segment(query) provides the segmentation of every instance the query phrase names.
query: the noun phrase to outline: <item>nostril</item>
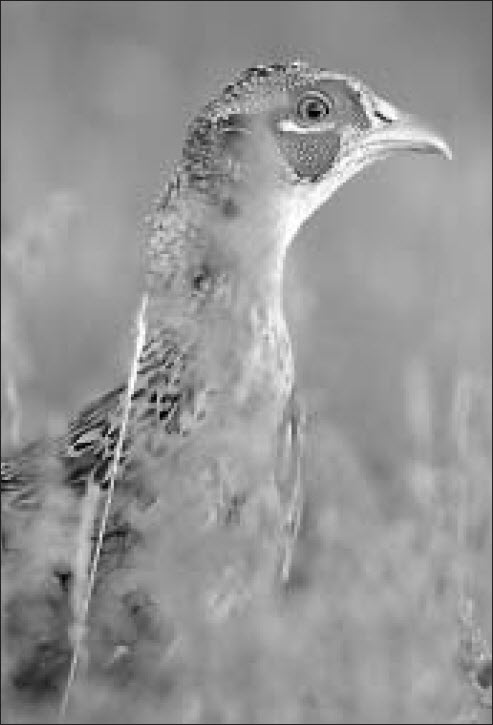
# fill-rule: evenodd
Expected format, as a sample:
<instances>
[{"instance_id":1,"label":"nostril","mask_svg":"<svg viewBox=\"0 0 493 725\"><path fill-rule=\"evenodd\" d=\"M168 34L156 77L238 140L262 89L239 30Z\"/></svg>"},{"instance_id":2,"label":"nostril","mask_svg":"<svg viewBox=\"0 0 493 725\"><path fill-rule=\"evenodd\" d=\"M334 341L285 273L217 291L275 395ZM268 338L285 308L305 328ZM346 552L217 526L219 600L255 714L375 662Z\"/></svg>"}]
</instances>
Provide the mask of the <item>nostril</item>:
<instances>
[{"instance_id":1,"label":"nostril","mask_svg":"<svg viewBox=\"0 0 493 725\"><path fill-rule=\"evenodd\" d=\"M374 100L373 105L373 113L375 117L387 124L390 124L397 121L401 118L401 114L392 104L381 98L379 98Z\"/></svg>"},{"instance_id":2,"label":"nostril","mask_svg":"<svg viewBox=\"0 0 493 725\"><path fill-rule=\"evenodd\" d=\"M384 115L380 110L376 109L375 111L374 109L374 116L385 123L388 124L392 123L392 119L391 119Z\"/></svg>"}]
</instances>

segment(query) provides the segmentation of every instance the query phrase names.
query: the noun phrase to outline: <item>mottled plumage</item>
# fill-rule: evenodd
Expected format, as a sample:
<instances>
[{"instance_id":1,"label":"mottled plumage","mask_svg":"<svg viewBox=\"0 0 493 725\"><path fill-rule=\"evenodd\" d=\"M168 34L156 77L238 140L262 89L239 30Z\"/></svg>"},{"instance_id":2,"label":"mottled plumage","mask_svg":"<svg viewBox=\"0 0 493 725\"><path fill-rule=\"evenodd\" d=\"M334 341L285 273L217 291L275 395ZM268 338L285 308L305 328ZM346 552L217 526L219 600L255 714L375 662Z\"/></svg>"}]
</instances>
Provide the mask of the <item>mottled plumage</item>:
<instances>
[{"instance_id":1,"label":"mottled plumage","mask_svg":"<svg viewBox=\"0 0 493 725\"><path fill-rule=\"evenodd\" d=\"M301 224L342 184L363 167L399 148L448 152L444 142L382 101L359 81L297 63L249 68L204 107L190 125L176 173L160 195L148 220L143 251L149 307L146 323L147 341L141 356L112 509L107 528L96 590L89 614L92 666L105 672L117 666L112 650L123 645L134 659L145 641L157 643L161 656L170 635L164 621L179 629L183 618L219 619L249 598L268 572L280 571L286 580L302 507L300 468L302 417L295 392L291 345L282 309L282 272L285 253ZM70 652L71 591L82 511L90 490L105 490L122 420L126 388L123 384L76 414L63 437L34 444L2 461L2 491L4 566L7 585L4 631L10 656L9 684L34 698L58 690L67 671ZM136 618L145 609L147 624L134 636ZM114 597L114 612L128 612L105 619L105 608ZM176 573L165 588L160 580ZM100 635L108 645L94 644Z\"/></svg>"}]
</instances>

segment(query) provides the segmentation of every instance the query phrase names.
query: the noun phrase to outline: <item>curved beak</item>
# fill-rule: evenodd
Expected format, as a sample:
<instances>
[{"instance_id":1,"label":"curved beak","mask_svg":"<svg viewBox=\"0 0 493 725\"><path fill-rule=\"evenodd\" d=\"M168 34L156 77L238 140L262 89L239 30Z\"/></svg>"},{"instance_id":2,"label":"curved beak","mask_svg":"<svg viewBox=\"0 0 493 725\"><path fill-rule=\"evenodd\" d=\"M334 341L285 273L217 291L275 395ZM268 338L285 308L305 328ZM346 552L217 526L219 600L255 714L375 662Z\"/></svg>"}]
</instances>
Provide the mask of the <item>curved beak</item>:
<instances>
[{"instance_id":1,"label":"curved beak","mask_svg":"<svg viewBox=\"0 0 493 725\"><path fill-rule=\"evenodd\" d=\"M425 153L438 153L450 161L452 157L452 152L446 141L434 131L413 117L403 117L398 121L394 121L385 126L373 130L369 132L359 140L359 146L373 156L383 154L399 150L407 150Z\"/></svg>"},{"instance_id":2,"label":"curved beak","mask_svg":"<svg viewBox=\"0 0 493 725\"><path fill-rule=\"evenodd\" d=\"M417 118L400 112L384 100L375 98L374 112L375 126L358 139L358 146L371 157L385 155L391 152L401 150L408 150L426 153L437 153L450 160L452 159L452 152L446 141L432 129Z\"/></svg>"}]
</instances>

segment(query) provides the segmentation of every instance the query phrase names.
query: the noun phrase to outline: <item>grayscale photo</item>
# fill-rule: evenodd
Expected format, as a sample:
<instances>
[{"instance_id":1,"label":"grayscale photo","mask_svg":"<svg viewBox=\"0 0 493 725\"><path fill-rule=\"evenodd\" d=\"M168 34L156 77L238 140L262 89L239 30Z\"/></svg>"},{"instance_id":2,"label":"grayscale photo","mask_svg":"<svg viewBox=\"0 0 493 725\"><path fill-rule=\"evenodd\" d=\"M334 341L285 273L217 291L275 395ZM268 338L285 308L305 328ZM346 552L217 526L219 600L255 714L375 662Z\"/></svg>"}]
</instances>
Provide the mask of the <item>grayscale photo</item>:
<instances>
[{"instance_id":1,"label":"grayscale photo","mask_svg":"<svg viewBox=\"0 0 493 725\"><path fill-rule=\"evenodd\" d=\"M492 5L489 1L416 2L1 0L1 723L294 723L492 723Z\"/></svg>"}]
</instances>

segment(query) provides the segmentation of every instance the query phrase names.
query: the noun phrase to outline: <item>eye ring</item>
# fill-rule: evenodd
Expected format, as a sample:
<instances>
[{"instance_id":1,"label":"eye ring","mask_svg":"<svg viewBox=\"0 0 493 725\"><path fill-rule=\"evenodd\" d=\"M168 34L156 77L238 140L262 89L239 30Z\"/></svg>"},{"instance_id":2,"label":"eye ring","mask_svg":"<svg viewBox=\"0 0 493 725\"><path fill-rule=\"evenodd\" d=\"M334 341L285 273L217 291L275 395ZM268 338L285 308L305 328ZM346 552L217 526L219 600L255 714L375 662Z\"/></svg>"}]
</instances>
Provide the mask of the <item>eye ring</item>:
<instances>
[{"instance_id":1,"label":"eye ring","mask_svg":"<svg viewBox=\"0 0 493 725\"><path fill-rule=\"evenodd\" d=\"M300 119L308 123L315 123L319 122L325 118L330 114L332 105L330 101L327 97L317 93L311 92L302 97L297 104L297 114Z\"/></svg>"}]
</instances>

